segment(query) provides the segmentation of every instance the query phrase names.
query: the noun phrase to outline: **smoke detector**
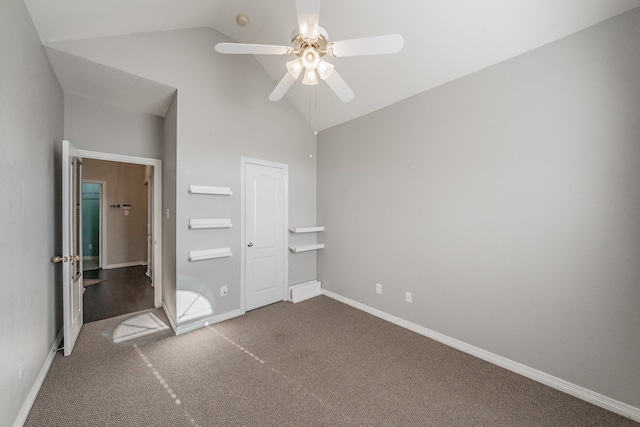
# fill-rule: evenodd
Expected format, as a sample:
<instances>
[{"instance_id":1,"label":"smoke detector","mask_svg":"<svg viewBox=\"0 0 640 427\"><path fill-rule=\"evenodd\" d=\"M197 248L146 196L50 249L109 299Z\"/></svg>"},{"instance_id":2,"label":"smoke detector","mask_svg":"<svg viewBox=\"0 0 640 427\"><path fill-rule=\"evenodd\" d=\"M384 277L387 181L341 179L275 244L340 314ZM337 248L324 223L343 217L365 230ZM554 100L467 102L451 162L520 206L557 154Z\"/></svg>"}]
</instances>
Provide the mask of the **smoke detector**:
<instances>
[{"instance_id":1,"label":"smoke detector","mask_svg":"<svg viewBox=\"0 0 640 427\"><path fill-rule=\"evenodd\" d=\"M248 24L250 21L248 16L242 13L239 13L236 17L236 21L238 25L242 27L248 25Z\"/></svg>"}]
</instances>

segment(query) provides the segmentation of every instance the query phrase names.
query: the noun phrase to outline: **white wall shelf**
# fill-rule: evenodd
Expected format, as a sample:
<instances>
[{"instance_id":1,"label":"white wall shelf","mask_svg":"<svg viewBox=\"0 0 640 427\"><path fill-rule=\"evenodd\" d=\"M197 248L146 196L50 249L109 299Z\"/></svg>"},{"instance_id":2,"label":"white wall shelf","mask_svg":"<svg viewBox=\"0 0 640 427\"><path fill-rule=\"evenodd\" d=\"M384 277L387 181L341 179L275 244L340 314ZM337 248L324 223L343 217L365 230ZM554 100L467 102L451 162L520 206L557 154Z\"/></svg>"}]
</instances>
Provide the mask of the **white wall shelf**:
<instances>
[{"instance_id":1,"label":"white wall shelf","mask_svg":"<svg viewBox=\"0 0 640 427\"><path fill-rule=\"evenodd\" d=\"M228 228L232 227L231 218L213 218L209 219L189 219L189 228L194 229L222 228Z\"/></svg>"},{"instance_id":2,"label":"white wall shelf","mask_svg":"<svg viewBox=\"0 0 640 427\"><path fill-rule=\"evenodd\" d=\"M193 251L189 251L189 261L198 261L212 259L228 257L232 257L231 248L217 248L216 249L212 249Z\"/></svg>"},{"instance_id":3,"label":"white wall shelf","mask_svg":"<svg viewBox=\"0 0 640 427\"><path fill-rule=\"evenodd\" d=\"M203 186L195 185L190 185L189 189L189 193L196 194L222 195L232 195L233 193L230 188L220 187Z\"/></svg>"},{"instance_id":4,"label":"white wall shelf","mask_svg":"<svg viewBox=\"0 0 640 427\"><path fill-rule=\"evenodd\" d=\"M321 249L322 249L326 246L324 244L316 243L312 244L308 244L293 246L289 246L290 250L296 253L301 252L311 251Z\"/></svg>"},{"instance_id":5,"label":"white wall shelf","mask_svg":"<svg viewBox=\"0 0 640 427\"><path fill-rule=\"evenodd\" d=\"M305 233L320 232L324 231L324 226L309 226L307 227L301 227L289 228L289 231L293 233Z\"/></svg>"}]
</instances>

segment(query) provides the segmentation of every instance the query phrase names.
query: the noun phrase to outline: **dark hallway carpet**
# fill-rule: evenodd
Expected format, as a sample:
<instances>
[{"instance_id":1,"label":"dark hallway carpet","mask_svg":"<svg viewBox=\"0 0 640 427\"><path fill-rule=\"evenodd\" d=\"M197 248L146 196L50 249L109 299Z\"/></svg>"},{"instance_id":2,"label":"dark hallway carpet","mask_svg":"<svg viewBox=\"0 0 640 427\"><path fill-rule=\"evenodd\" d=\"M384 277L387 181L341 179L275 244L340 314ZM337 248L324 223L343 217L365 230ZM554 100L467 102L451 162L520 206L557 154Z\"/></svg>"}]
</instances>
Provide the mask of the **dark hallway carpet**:
<instances>
[{"instance_id":1,"label":"dark hallway carpet","mask_svg":"<svg viewBox=\"0 0 640 427\"><path fill-rule=\"evenodd\" d=\"M83 298L84 309L83 318L85 324L96 321L152 308L154 307L154 289L151 285L151 281L146 275L146 266L133 266L123 268L94 270L82 272L84 279L102 279L102 282L86 287Z\"/></svg>"}]
</instances>

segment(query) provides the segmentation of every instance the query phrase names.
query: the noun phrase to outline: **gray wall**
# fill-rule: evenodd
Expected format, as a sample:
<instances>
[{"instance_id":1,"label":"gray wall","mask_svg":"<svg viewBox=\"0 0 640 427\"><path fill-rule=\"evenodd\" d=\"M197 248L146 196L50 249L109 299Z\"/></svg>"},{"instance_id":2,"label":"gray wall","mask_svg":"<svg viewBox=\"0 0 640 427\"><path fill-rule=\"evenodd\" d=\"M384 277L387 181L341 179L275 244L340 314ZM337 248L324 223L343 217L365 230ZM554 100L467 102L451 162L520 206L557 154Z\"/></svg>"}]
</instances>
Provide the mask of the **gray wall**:
<instances>
[{"instance_id":1,"label":"gray wall","mask_svg":"<svg viewBox=\"0 0 640 427\"><path fill-rule=\"evenodd\" d=\"M318 143L318 222L326 225L326 249L318 253L318 275L327 290L640 408L640 332L640 8L572 36L422 94L375 113L320 133ZM405 291L413 292L413 304L404 302ZM375 294L375 282L383 284L383 295Z\"/></svg>"},{"instance_id":2,"label":"gray wall","mask_svg":"<svg viewBox=\"0 0 640 427\"><path fill-rule=\"evenodd\" d=\"M146 263L147 259L148 190L146 183L146 167L141 165L90 159L83 159L83 179L101 181L106 181L106 196L107 211L104 219L105 231L104 238L107 244L106 256L103 260L103 269L124 264L135 264ZM110 209L109 205L128 204L132 206L127 216L124 209Z\"/></svg>"},{"instance_id":3,"label":"gray wall","mask_svg":"<svg viewBox=\"0 0 640 427\"><path fill-rule=\"evenodd\" d=\"M148 114L135 111L112 105L93 99L73 94L65 94L64 102L65 108L65 121L64 126L65 138L79 149L155 159L162 159L163 118Z\"/></svg>"},{"instance_id":4,"label":"gray wall","mask_svg":"<svg viewBox=\"0 0 640 427\"><path fill-rule=\"evenodd\" d=\"M241 307L240 212L240 164L242 156L289 164L289 217L291 225L315 224L315 181L316 174L315 143L312 131L293 106L286 100L276 103L269 102L267 98L275 84L251 56L224 56L216 53L212 48L217 42L230 40L213 29L204 28L55 43L52 47L114 68L177 88L178 92L176 131L176 168L175 172L176 198L176 291L193 291L206 297L214 308L214 316L236 311ZM289 279L292 284L316 279L315 256L307 254L289 254ZM231 246L234 257L198 262L188 262L188 251ZM190 230L188 224L190 218L231 218L234 227L230 229ZM233 188L234 195L229 197L193 195L187 192L191 184ZM219 286L228 285L228 297L220 298ZM165 224L172 228L172 218Z\"/></svg>"},{"instance_id":5,"label":"gray wall","mask_svg":"<svg viewBox=\"0 0 640 427\"><path fill-rule=\"evenodd\" d=\"M60 232L58 225L60 218L60 142L63 136L63 93L51 68L32 22L22 0L2 0L0 4L0 136L3 154L0 158L0 220L0 269L2 276L0 287L0 335L3 345L0 357L0 426L12 425L32 388L61 328L60 266L51 263L50 258L59 252ZM24 358L24 371L22 379L18 379L20 357Z\"/></svg>"}]
</instances>

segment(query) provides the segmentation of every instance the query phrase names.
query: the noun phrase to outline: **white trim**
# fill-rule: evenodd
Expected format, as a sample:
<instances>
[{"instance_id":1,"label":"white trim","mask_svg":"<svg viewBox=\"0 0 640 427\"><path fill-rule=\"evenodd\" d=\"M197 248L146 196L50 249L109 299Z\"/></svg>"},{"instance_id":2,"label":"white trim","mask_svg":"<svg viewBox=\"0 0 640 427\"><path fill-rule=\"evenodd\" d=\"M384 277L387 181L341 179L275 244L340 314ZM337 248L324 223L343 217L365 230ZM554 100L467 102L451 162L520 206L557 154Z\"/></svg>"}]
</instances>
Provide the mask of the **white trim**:
<instances>
[{"instance_id":1,"label":"white trim","mask_svg":"<svg viewBox=\"0 0 640 427\"><path fill-rule=\"evenodd\" d=\"M162 306L162 276L163 272L162 263L163 242L162 227L163 221L162 198L162 160L147 158L115 154L77 149L77 155L82 158L112 161L152 166L153 168L153 199L154 203L153 216L153 230L152 230L154 246L152 276L151 279L154 286L154 305L157 309Z\"/></svg>"},{"instance_id":2,"label":"white trim","mask_svg":"<svg viewBox=\"0 0 640 427\"><path fill-rule=\"evenodd\" d=\"M135 261L133 262L122 263L116 264L112 264L104 266L103 265L103 269L111 269L128 267L135 266L143 266L147 265L147 261Z\"/></svg>"},{"instance_id":3,"label":"white trim","mask_svg":"<svg viewBox=\"0 0 640 427\"><path fill-rule=\"evenodd\" d=\"M172 316L169 310L163 300L162 305L162 307L173 331L174 331L175 334L177 328L175 319Z\"/></svg>"},{"instance_id":4,"label":"white trim","mask_svg":"<svg viewBox=\"0 0 640 427\"><path fill-rule=\"evenodd\" d=\"M292 286L289 287L290 302L294 303L298 303L317 296L322 295L321 282L316 280L311 281Z\"/></svg>"},{"instance_id":5,"label":"white trim","mask_svg":"<svg viewBox=\"0 0 640 427\"><path fill-rule=\"evenodd\" d=\"M86 158L98 160L102 160L126 163L138 164L142 165L159 166L161 165L161 160L149 158L108 153L92 151L91 150L77 149L78 156L82 158Z\"/></svg>"},{"instance_id":6,"label":"white trim","mask_svg":"<svg viewBox=\"0 0 640 427\"><path fill-rule=\"evenodd\" d=\"M633 420L640 422L640 409L556 377L482 349L434 331L337 294L322 288L324 295L380 318L449 346L543 384Z\"/></svg>"},{"instance_id":7,"label":"white trim","mask_svg":"<svg viewBox=\"0 0 640 427\"><path fill-rule=\"evenodd\" d=\"M246 250L245 246L246 238L245 218L246 212L245 194L246 176L246 162L244 157L241 157L241 175L240 198L241 206L240 229L241 240L240 245L240 261L241 265L240 278L240 289L241 311L246 312L245 295L246 281L245 270L246 261L245 263Z\"/></svg>"},{"instance_id":8,"label":"white trim","mask_svg":"<svg viewBox=\"0 0 640 427\"><path fill-rule=\"evenodd\" d=\"M231 319L245 314L244 310L237 310L232 311L224 313L219 315L208 318L201 319L196 321L184 324L178 324L176 331L176 335L180 335L204 327L217 323Z\"/></svg>"},{"instance_id":9,"label":"white trim","mask_svg":"<svg viewBox=\"0 0 640 427\"><path fill-rule=\"evenodd\" d=\"M19 427L23 426L35 401L53 361L63 339L63 330L60 329L51 349L48 353L41 369L23 404L13 425L15 427Z\"/></svg>"},{"instance_id":10,"label":"white trim","mask_svg":"<svg viewBox=\"0 0 640 427\"><path fill-rule=\"evenodd\" d=\"M288 164L278 163L246 157L241 157L241 187L240 191L241 197L241 222L240 226L241 232L241 242L240 246L241 250L241 312L246 312L245 295L246 282L245 273L246 234L245 225L246 216L245 195L245 186L246 164L253 164L262 166L278 168L283 170L283 184L284 188L283 201L284 205L283 212L283 260L284 264L283 279L283 292L282 301L287 301L289 298L288 273L288 247L286 243L288 240L288 221L289 197Z\"/></svg>"}]
</instances>

